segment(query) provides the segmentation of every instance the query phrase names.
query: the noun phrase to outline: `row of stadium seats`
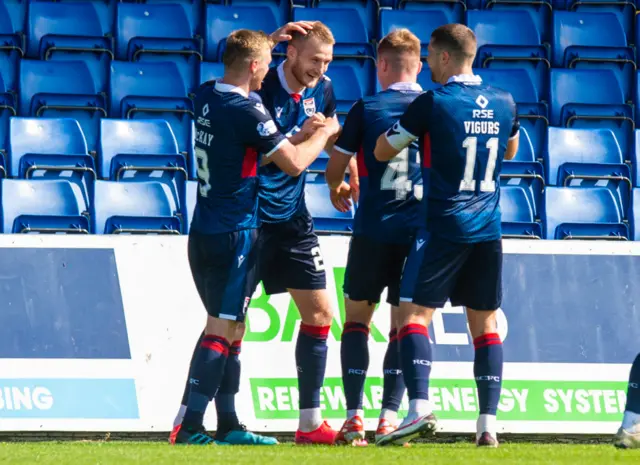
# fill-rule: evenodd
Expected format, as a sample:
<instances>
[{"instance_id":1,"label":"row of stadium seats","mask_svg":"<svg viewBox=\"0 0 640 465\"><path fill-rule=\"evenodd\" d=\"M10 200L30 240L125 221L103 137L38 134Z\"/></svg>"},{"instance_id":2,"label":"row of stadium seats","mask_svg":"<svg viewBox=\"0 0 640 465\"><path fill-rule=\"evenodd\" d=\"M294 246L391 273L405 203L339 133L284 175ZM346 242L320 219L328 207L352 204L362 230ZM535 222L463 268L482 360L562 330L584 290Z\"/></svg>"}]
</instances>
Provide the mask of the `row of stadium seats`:
<instances>
[{"instance_id":1,"label":"row of stadium seats","mask_svg":"<svg viewBox=\"0 0 640 465\"><path fill-rule=\"evenodd\" d=\"M188 232L197 192L197 181L187 182L187 216L180 212L167 185L156 181L132 182L94 181L95 198L91 206L87 204L77 185L66 180L17 180L5 179L0 182L0 194L2 210L2 233L9 233L179 234ZM526 195L522 188L509 186L502 189L501 204L503 212L503 233L505 237L518 238L572 239L581 238L620 240L640 240L640 189L633 189L633 207L629 222L623 221L610 190L598 187L579 189L556 187L546 188L544 196L544 214L542 220L536 221ZM323 177L308 180L306 191L308 207L313 217L318 233L345 233L349 231L354 212L340 213L334 210L329 201Z\"/></svg>"},{"instance_id":2,"label":"row of stadium seats","mask_svg":"<svg viewBox=\"0 0 640 465\"><path fill-rule=\"evenodd\" d=\"M216 53L215 44L223 29L239 23L248 23L248 27L270 31L274 24L282 24L290 20L303 19L310 15L339 27L356 28L346 34L360 42L384 35L385 24L394 21L409 21L421 32L430 22L423 24L418 16L429 13L448 22L463 22L467 11L488 9L497 11L524 10L530 15L544 42L550 42L552 35L550 20L554 10L566 10L579 13L611 13L618 21L630 43L634 43L633 30L635 2L630 0L606 1L555 0L551 2L529 1L508 2L499 0L419 1L393 1L380 8L376 1L313 0L297 2L293 8L289 0L229 0L224 2L193 0L157 0L137 1L79 0L64 0L60 3L53 0L5 0L0 7L0 23L5 34L27 36L29 43L27 49L31 57L44 50L38 47L41 37L58 34L66 29L72 31L74 36L116 38L116 54L120 54L120 60L127 52L127 46L133 38L193 39L203 37L214 47L204 53ZM73 17L84 17L81 27L67 21ZM156 27L159 22L164 24L165 36ZM198 45L186 43L188 49ZM109 41L102 41L100 45L105 45ZM228 31L221 36L226 37Z\"/></svg>"},{"instance_id":3,"label":"row of stadium seats","mask_svg":"<svg viewBox=\"0 0 640 465\"><path fill-rule=\"evenodd\" d=\"M95 153L100 119L106 117L136 119L160 118L168 121L174 131L180 151L191 157L193 149L193 105L190 96L191 80L203 81L219 77L222 72L221 64L204 62L199 65L198 79L186 78L173 62L112 62L109 74L99 72L84 61L46 61L25 59L19 62L19 70L13 70L0 62L0 75L11 77L13 71L19 75L8 87L0 78L0 148L5 148L8 119L12 115L43 117L72 117L79 121L85 134L89 150ZM524 69L504 69L483 68L475 70L487 83L511 92L518 106L518 114L530 137L536 158L540 158L544 150L548 126L583 128L605 127L611 129L619 142L625 161L633 148L632 131L640 121L640 102L636 95L635 106L629 103L613 70L603 69L552 69L548 76L549 95L544 95L533 82L530 74ZM342 63L333 63L327 74L332 80L336 94L338 116L342 121L354 101L366 95L354 68ZM425 89L438 87L431 82L429 70L425 69L419 76L419 81ZM640 85L640 71L634 77L634 88Z\"/></svg>"}]
</instances>

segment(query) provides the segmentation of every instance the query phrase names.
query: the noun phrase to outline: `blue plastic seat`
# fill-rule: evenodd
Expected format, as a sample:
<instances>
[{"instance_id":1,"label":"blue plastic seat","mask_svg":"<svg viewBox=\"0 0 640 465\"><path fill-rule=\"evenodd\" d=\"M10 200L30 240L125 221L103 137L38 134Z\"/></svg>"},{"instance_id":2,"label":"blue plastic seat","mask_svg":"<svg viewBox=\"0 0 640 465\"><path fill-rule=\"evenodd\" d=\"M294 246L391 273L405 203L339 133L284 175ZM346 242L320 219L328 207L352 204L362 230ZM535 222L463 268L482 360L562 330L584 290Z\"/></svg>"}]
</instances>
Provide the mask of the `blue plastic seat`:
<instances>
[{"instance_id":1,"label":"blue plastic seat","mask_svg":"<svg viewBox=\"0 0 640 465\"><path fill-rule=\"evenodd\" d=\"M202 30L201 26L203 17L202 18L203 9L201 0L136 0L135 3L152 4L178 4L184 9L188 19L191 24L193 29L201 36L202 34Z\"/></svg>"},{"instance_id":2,"label":"blue plastic seat","mask_svg":"<svg viewBox=\"0 0 640 465\"><path fill-rule=\"evenodd\" d=\"M550 42L550 31L551 19L553 7L551 1L543 0L479 0L481 5L479 9L484 9L502 11L516 10L517 11L525 11L530 14L536 26L540 32L542 44ZM467 3L470 10L469 3Z\"/></svg>"},{"instance_id":3,"label":"blue plastic seat","mask_svg":"<svg viewBox=\"0 0 640 465\"><path fill-rule=\"evenodd\" d=\"M617 17L614 13L602 12L579 12L557 11L553 15L553 58L552 63L554 67L611 69L616 73L625 96L625 100L631 100L631 88L632 74L635 69L633 48L628 46L625 32Z\"/></svg>"},{"instance_id":4,"label":"blue plastic seat","mask_svg":"<svg viewBox=\"0 0 640 465\"><path fill-rule=\"evenodd\" d=\"M216 79L222 78L224 74L224 64L220 63L202 62L200 65L199 82L201 84L208 81Z\"/></svg>"},{"instance_id":5,"label":"blue plastic seat","mask_svg":"<svg viewBox=\"0 0 640 465\"><path fill-rule=\"evenodd\" d=\"M396 2L395 9L403 9L415 11L444 12L447 16L447 23L464 23L464 13L467 9L466 0L440 1L407 0L397 0Z\"/></svg>"},{"instance_id":6,"label":"blue plastic seat","mask_svg":"<svg viewBox=\"0 0 640 465\"><path fill-rule=\"evenodd\" d=\"M2 184L2 201L3 233L89 233L90 229L89 221L86 215L87 209L79 186L66 180L23 180L3 179Z\"/></svg>"},{"instance_id":7,"label":"blue plastic seat","mask_svg":"<svg viewBox=\"0 0 640 465\"><path fill-rule=\"evenodd\" d=\"M378 6L376 1L360 0L312 0L312 6L318 8L328 8L351 9L355 10L360 16L362 22L367 29L369 37L374 38L377 31L376 26L378 15Z\"/></svg>"},{"instance_id":8,"label":"blue plastic seat","mask_svg":"<svg viewBox=\"0 0 640 465\"><path fill-rule=\"evenodd\" d=\"M171 62L138 62L134 63L113 61L111 71L111 117L129 119L164 119L169 123L178 143L179 150L188 157L192 156L193 138L193 102L188 97L188 84L184 82L183 78L176 65Z\"/></svg>"},{"instance_id":9,"label":"blue plastic seat","mask_svg":"<svg viewBox=\"0 0 640 465\"><path fill-rule=\"evenodd\" d=\"M613 131L624 154L628 153L630 137L634 125L632 108L626 104L624 95L616 75L612 70L604 69L552 69L550 75L550 122L552 126L580 128L608 128Z\"/></svg>"},{"instance_id":10,"label":"blue plastic seat","mask_svg":"<svg viewBox=\"0 0 640 465\"><path fill-rule=\"evenodd\" d=\"M540 32L531 16L527 11L507 10L474 10L466 12L467 24L476 34L478 49L475 63L475 67L523 68L532 74L532 78L543 95L547 93L543 86L550 65L547 48L542 45Z\"/></svg>"},{"instance_id":11,"label":"blue plastic seat","mask_svg":"<svg viewBox=\"0 0 640 465\"><path fill-rule=\"evenodd\" d=\"M307 181L305 185L305 200L309 211L314 221L315 231L319 234L350 234L352 230L352 226L354 215L353 209L345 213L338 212L331 203L329 196L329 192L323 175L319 174L307 175Z\"/></svg>"},{"instance_id":12,"label":"blue plastic seat","mask_svg":"<svg viewBox=\"0 0 640 465\"><path fill-rule=\"evenodd\" d=\"M277 24L281 25L290 21L292 2L289 0L226 0L226 4L236 7L250 6L253 7L257 6L270 8L273 15L276 18ZM265 32L267 33L274 32L270 30ZM304 6L307 6L306 1ZM225 3L224 1L219 3Z\"/></svg>"},{"instance_id":13,"label":"blue plastic seat","mask_svg":"<svg viewBox=\"0 0 640 465\"><path fill-rule=\"evenodd\" d=\"M400 28L407 28L419 37L421 41L421 56L426 57L428 54L428 46L432 32L438 27L449 23L449 18L445 11L439 10L432 11L410 10L382 10L380 13L379 37L382 37L394 30Z\"/></svg>"},{"instance_id":14,"label":"blue plastic seat","mask_svg":"<svg viewBox=\"0 0 640 465\"><path fill-rule=\"evenodd\" d=\"M32 2L29 9L28 18L28 38L27 57L47 60L52 54L81 52L106 53L113 57L112 50L111 26L98 13L93 3L66 3Z\"/></svg>"},{"instance_id":15,"label":"blue plastic seat","mask_svg":"<svg viewBox=\"0 0 640 465\"><path fill-rule=\"evenodd\" d=\"M441 87L441 84L433 82L431 72L428 66L424 65L422 69L418 76L417 83L422 87L423 91L433 90Z\"/></svg>"},{"instance_id":16,"label":"blue plastic seat","mask_svg":"<svg viewBox=\"0 0 640 465\"><path fill-rule=\"evenodd\" d=\"M580 189L565 187L547 187L545 191L545 207L544 211L545 239L595 239L626 240L629 235L628 226L624 223L617 203L611 190L598 187Z\"/></svg>"},{"instance_id":17,"label":"blue plastic seat","mask_svg":"<svg viewBox=\"0 0 640 465\"><path fill-rule=\"evenodd\" d=\"M5 53L18 52L20 56L24 55L24 20L27 7L27 0L21 1L4 0L0 4L0 53Z\"/></svg>"},{"instance_id":18,"label":"blue plastic seat","mask_svg":"<svg viewBox=\"0 0 640 465\"><path fill-rule=\"evenodd\" d=\"M92 74L86 64L81 61L52 61L22 60L20 67L20 97L19 114L23 116L58 118L75 118L80 124L90 150L94 150L100 119L107 116L105 96L98 90Z\"/></svg>"},{"instance_id":19,"label":"blue plastic seat","mask_svg":"<svg viewBox=\"0 0 640 465\"><path fill-rule=\"evenodd\" d=\"M548 148L544 161L548 185L571 187L607 187L611 189L616 199L623 217L625 218L632 184L629 166L625 164L620 147L612 131L608 129L579 129L557 128L551 127L549 131L548 140Z\"/></svg>"},{"instance_id":20,"label":"blue plastic seat","mask_svg":"<svg viewBox=\"0 0 640 465\"><path fill-rule=\"evenodd\" d=\"M268 34L276 30L279 26L271 9L267 6L227 6L206 4L206 23L204 53L204 59L207 61L217 62L222 61L222 57L226 46L226 38L233 31L244 28L248 29L261 30Z\"/></svg>"},{"instance_id":21,"label":"blue plastic seat","mask_svg":"<svg viewBox=\"0 0 640 465\"><path fill-rule=\"evenodd\" d=\"M95 184L95 200L91 211L92 227L95 234L180 234L181 228L181 223L173 196L168 185L158 182L116 182L99 180Z\"/></svg>"},{"instance_id":22,"label":"blue plastic seat","mask_svg":"<svg viewBox=\"0 0 640 465\"><path fill-rule=\"evenodd\" d=\"M194 214L194 212L197 200L198 185L198 181L192 180L187 181L186 188L186 207L187 219L185 223L184 233L188 234L190 229Z\"/></svg>"},{"instance_id":23,"label":"blue plastic seat","mask_svg":"<svg viewBox=\"0 0 640 465\"><path fill-rule=\"evenodd\" d=\"M179 210L186 214L185 195L185 183L187 179L187 167L184 155L179 153L175 137L170 127L166 121L158 120L126 120L104 119L101 124L101 132L100 147L98 156L99 170L99 176L103 179L125 182L139 182L154 181L161 182L169 186Z\"/></svg>"},{"instance_id":24,"label":"blue plastic seat","mask_svg":"<svg viewBox=\"0 0 640 465\"><path fill-rule=\"evenodd\" d=\"M640 162L639 164L640 156L640 129L634 130L633 145L633 149L631 152L631 157L632 179L634 187L640 187Z\"/></svg>"},{"instance_id":25,"label":"blue plastic seat","mask_svg":"<svg viewBox=\"0 0 640 465\"><path fill-rule=\"evenodd\" d=\"M500 191L500 205L502 216L502 233L504 238L542 239L542 229L540 224L535 221L535 214L526 191L522 187L514 186L503 186Z\"/></svg>"},{"instance_id":26,"label":"blue plastic seat","mask_svg":"<svg viewBox=\"0 0 640 465\"><path fill-rule=\"evenodd\" d=\"M10 120L9 157L8 175L13 178L54 179L64 179L76 184L81 188L85 203L90 204L92 197L93 184L96 178L95 164L93 157L89 155L85 138L81 128L76 120L65 118L23 118L15 117Z\"/></svg>"},{"instance_id":27,"label":"blue plastic seat","mask_svg":"<svg viewBox=\"0 0 640 465\"><path fill-rule=\"evenodd\" d=\"M632 230L632 240L636 241L640 241L640 189L634 187L632 195L632 207L630 211L630 222Z\"/></svg>"},{"instance_id":28,"label":"blue plastic seat","mask_svg":"<svg viewBox=\"0 0 640 465\"><path fill-rule=\"evenodd\" d=\"M110 29L114 23L116 7L120 0L30 0L31 3L37 2L52 1L69 5L69 4L80 3L91 3L94 7L102 24L107 24ZM170 0L175 3L179 0ZM20 0L26 2L27 4L27 0Z\"/></svg>"},{"instance_id":29,"label":"blue plastic seat","mask_svg":"<svg viewBox=\"0 0 640 465\"><path fill-rule=\"evenodd\" d=\"M196 85L195 79L197 67L202 60L202 39L196 34L196 27L192 22L183 5L175 3L144 4L124 3L119 3L117 9L116 59L127 61L170 61L175 63L188 86L191 91Z\"/></svg>"},{"instance_id":30,"label":"blue plastic seat","mask_svg":"<svg viewBox=\"0 0 640 465\"><path fill-rule=\"evenodd\" d=\"M346 116L351 107L355 102L363 97L363 91L355 71L351 66L338 63L332 65L328 68L327 75L331 80L336 98L336 111L339 116Z\"/></svg>"},{"instance_id":31,"label":"blue plastic seat","mask_svg":"<svg viewBox=\"0 0 640 465\"><path fill-rule=\"evenodd\" d=\"M360 16L356 10L347 8L296 8L293 12L294 21L311 21L320 20L330 28L336 41L333 50L334 64L348 64L353 67L359 80L365 95L369 95L375 92L375 68L374 51L369 39L367 29L362 21Z\"/></svg>"},{"instance_id":32,"label":"blue plastic seat","mask_svg":"<svg viewBox=\"0 0 640 465\"><path fill-rule=\"evenodd\" d=\"M634 41L633 33L634 29L634 22L636 14L636 4L635 0L564 0L564 5L559 9L565 9L571 11L601 13L614 13L624 29L628 43L639 43Z\"/></svg>"}]
</instances>

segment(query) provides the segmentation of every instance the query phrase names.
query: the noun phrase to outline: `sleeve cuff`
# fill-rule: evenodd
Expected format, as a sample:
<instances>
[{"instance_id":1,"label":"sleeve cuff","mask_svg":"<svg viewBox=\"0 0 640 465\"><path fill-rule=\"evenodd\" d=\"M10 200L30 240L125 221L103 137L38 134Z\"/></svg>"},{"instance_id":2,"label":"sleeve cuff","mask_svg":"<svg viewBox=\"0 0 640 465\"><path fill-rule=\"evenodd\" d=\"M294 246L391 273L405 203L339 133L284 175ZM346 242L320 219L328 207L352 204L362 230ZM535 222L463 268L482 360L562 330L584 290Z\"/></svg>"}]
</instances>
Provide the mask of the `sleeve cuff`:
<instances>
[{"instance_id":1,"label":"sleeve cuff","mask_svg":"<svg viewBox=\"0 0 640 465\"><path fill-rule=\"evenodd\" d=\"M344 149L336 145L335 144L333 148L337 151L346 155L352 156L356 156L357 154L357 152L352 152Z\"/></svg>"},{"instance_id":2,"label":"sleeve cuff","mask_svg":"<svg viewBox=\"0 0 640 465\"><path fill-rule=\"evenodd\" d=\"M508 138L510 139L507 140L513 140L519 138L519 136L520 130L518 130L515 134Z\"/></svg>"},{"instance_id":3,"label":"sleeve cuff","mask_svg":"<svg viewBox=\"0 0 640 465\"><path fill-rule=\"evenodd\" d=\"M395 150L400 151L407 147L410 143L419 138L402 127L398 121L395 125L384 134L388 142Z\"/></svg>"},{"instance_id":4,"label":"sleeve cuff","mask_svg":"<svg viewBox=\"0 0 640 465\"><path fill-rule=\"evenodd\" d=\"M265 157L269 157L283 146L288 140L287 138L283 138L274 148L264 155Z\"/></svg>"}]
</instances>

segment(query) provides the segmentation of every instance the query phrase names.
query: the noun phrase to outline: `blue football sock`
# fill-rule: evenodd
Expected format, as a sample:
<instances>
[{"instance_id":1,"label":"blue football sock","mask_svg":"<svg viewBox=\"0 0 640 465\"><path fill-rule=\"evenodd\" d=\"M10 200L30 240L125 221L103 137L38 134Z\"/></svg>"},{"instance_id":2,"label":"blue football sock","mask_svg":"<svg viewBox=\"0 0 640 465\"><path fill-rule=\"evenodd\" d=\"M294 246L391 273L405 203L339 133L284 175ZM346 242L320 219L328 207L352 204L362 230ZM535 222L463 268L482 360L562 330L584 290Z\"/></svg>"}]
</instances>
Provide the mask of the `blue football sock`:
<instances>
[{"instance_id":1,"label":"blue football sock","mask_svg":"<svg viewBox=\"0 0 640 465\"><path fill-rule=\"evenodd\" d=\"M397 330L393 329L389 335L389 341L383 364L383 371L384 381L383 386L382 409L397 412L399 409L405 389L405 385L401 365L400 350L398 341Z\"/></svg>"},{"instance_id":2,"label":"blue football sock","mask_svg":"<svg viewBox=\"0 0 640 465\"><path fill-rule=\"evenodd\" d=\"M181 404L185 406L187 405L190 388L189 379L191 374L189 373L185 382L185 386L182 397ZM204 331L200 336L195 346L190 363L190 369L194 365L197 354L200 349L201 342L204 336Z\"/></svg>"},{"instance_id":3,"label":"blue football sock","mask_svg":"<svg viewBox=\"0 0 640 465\"><path fill-rule=\"evenodd\" d=\"M239 424L235 406L235 396L239 391L241 372L241 363L239 358L241 350L241 341L234 341L230 348L223 377L217 394L215 398L215 403L217 414L217 431L227 431L235 429Z\"/></svg>"},{"instance_id":4,"label":"blue football sock","mask_svg":"<svg viewBox=\"0 0 640 465\"><path fill-rule=\"evenodd\" d=\"M344 390L345 394L347 410L351 410L362 409L364 385L369 364L368 338L369 334L369 327L365 324L353 322L346 322L343 329L340 352L341 354L342 376Z\"/></svg>"},{"instance_id":5,"label":"blue football sock","mask_svg":"<svg viewBox=\"0 0 640 465\"><path fill-rule=\"evenodd\" d=\"M198 429L202 427L204 415L209 402L214 398L223 376L229 348L229 342L224 338L207 334L203 339L193 365L190 370L190 391L183 423L183 427L187 429Z\"/></svg>"},{"instance_id":6,"label":"blue football sock","mask_svg":"<svg viewBox=\"0 0 640 465\"><path fill-rule=\"evenodd\" d=\"M638 354L633 363L630 373L628 388L626 410L640 415L640 354Z\"/></svg>"},{"instance_id":7,"label":"blue football sock","mask_svg":"<svg viewBox=\"0 0 640 465\"><path fill-rule=\"evenodd\" d=\"M331 326L315 326L302 323L299 332L296 347L295 354L298 376L299 398L299 409L303 409L320 408L320 392L324 381L327 359L327 337Z\"/></svg>"},{"instance_id":8,"label":"blue football sock","mask_svg":"<svg viewBox=\"0 0 640 465\"><path fill-rule=\"evenodd\" d=\"M478 391L479 405L480 414L496 415L501 392L503 363L503 346L498 334L494 333L488 333L474 339L475 352L474 369L474 374Z\"/></svg>"},{"instance_id":9,"label":"blue football sock","mask_svg":"<svg viewBox=\"0 0 640 465\"><path fill-rule=\"evenodd\" d=\"M432 351L429 339L427 327L417 324L410 324L405 326L399 331L398 338L400 347L403 375L408 394L410 400L419 399L429 400L429 396L428 392L430 375L432 362Z\"/></svg>"}]
</instances>

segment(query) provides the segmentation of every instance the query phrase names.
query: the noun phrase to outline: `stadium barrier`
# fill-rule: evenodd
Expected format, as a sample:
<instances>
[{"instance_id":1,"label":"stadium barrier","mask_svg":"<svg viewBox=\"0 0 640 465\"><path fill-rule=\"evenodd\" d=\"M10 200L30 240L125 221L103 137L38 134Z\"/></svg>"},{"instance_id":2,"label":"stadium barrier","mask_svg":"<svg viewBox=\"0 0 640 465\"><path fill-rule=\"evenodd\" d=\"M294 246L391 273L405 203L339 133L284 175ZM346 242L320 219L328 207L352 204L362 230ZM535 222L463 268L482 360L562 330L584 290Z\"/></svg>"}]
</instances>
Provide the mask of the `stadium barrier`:
<instances>
[{"instance_id":1,"label":"stadium barrier","mask_svg":"<svg viewBox=\"0 0 640 465\"><path fill-rule=\"evenodd\" d=\"M20 236L2 235L0 245L0 431L87 431L148 432L169 430L180 399L192 349L206 317L194 287L186 259L186 237L136 237ZM623 412L628 371L640 342L640 243L624 243L547 241L505 241L504 300L499 320L499 330L505 345L504 383L498 420L503 433L614 433ZM249 330L242 349L243 380L237 403L241 417L249 427L259 431L287 432L296 430L297 396L294 349L299 317L289 295L266 296L259 287L249 310ZM435 347L430 396L444 432L473 432L478 403L472 373L473 348L462 308L445 307L437 312L429 332ZM321 239L330 296L337 315L330 334L327 379L321 396L325 415L336 428L344 418L345 408L340 376L339 340L344 318L342 284L349 238L327 237ZM368 428L373 429L382 396L381 368L389 327L388 305L381 304L375 315L370 342L371 361L364 404ZM205 422L215 426L215 409L211 408Z\"/></svg>"}]
</instances>

